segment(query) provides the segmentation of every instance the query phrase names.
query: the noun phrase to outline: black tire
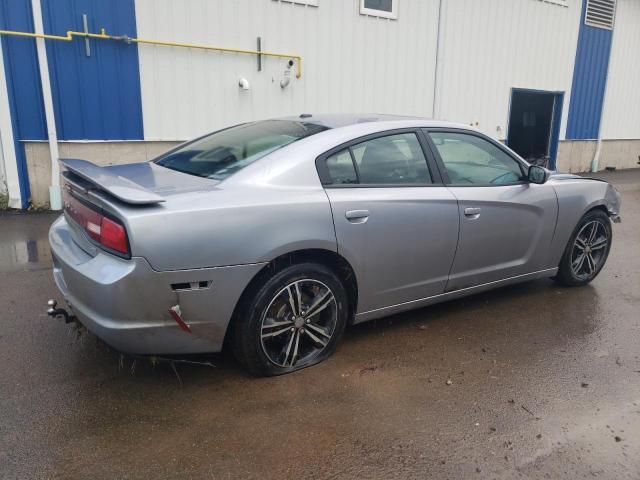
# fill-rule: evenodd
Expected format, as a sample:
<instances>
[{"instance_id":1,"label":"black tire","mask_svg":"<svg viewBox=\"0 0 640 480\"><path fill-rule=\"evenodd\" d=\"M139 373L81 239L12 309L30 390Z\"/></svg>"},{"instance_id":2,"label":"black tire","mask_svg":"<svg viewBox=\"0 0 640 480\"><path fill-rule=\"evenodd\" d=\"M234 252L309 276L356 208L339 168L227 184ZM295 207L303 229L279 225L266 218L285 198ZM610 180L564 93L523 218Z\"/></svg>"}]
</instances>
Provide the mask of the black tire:
<instances>
[{"instance_id":1,"label":"black tire","mask_svg":"<svg viewBox=\"0 0 640 480\"><path fill-rule=\"evenodd\" d=\"M239 362L252 374L258 376L269 376L285 374L314 365L328 358L334 351L344 331L348 317L348 299L344 286L332 270L322 265L313 263L302 263L284 268L256 287L245 296L234 321L233 342L234 353ZM321 300L315 310L321 307L320 312L309 317L303 315L316 300ZM331 299L325 288L333 295ZM296 294L296 285L301 294ZM272 335L282 330L282 334Z\"/></svg>"},{"instance_id":2,"label":"black tire","mask_svg":"<svg viewBox=\"0 0 640 480\"><path fill-rule=\"evenodd\" d=\"M565 286L582 286L591 282L600 272L607 260L612 241L612 231L610 219L606 213L599 209L587 212L582 218L576 227L568 242L559 265L558 273L555 278L557 282ZM591 231L590 229L594 222L597 227L596 236L591 242L586 244L584 250L580 245L576 245L576 240L580 235L581 243ZM598 249L592 248L596 241L602 241L606 234L606 245ZM583 256L586 251L591 255ZM580 268L574 268L580 264ZM581 258L583 263L579 263Z\"/></svg>"}]
</instances>

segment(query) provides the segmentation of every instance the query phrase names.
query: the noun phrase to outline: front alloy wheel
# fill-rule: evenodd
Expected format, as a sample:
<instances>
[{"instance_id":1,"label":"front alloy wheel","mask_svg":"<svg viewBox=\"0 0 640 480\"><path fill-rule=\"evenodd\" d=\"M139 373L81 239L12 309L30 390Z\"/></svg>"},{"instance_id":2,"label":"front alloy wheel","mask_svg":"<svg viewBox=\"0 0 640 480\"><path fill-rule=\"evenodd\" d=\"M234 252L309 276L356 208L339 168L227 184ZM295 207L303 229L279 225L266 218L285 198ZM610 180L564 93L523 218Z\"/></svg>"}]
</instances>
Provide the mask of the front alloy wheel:
<instances>
[{"instance_id":1,"label":"front alloy wheel","mask_svg":"<svg viewBox=\"0 0 640 480\"><path fill-rule=\"evenodd\" d=\"M606 258L606 254L608 250L609 240L608 232L606 226L599 220L593 220L583 225L575 239L572 251L571 260L571 266L573 274L577 279L584 280L588 279L593 276L599 269Z\"/></svg>"},{"instance_id":2,"label":"front alloy wheel","mask_svg":"<svg viewBox=\"0 0 640 480\"><path fill-rule=\"evenodd\" d=\"M607 259L611 246L612 234L611 223L607 214L601 210L592 210L585 215L578 224L566 247L565 251L559 265L558 273L556 279L559 283L569 286L578 286L587 284L595 278L603 267Z\"/></svg>"}]
</instances>

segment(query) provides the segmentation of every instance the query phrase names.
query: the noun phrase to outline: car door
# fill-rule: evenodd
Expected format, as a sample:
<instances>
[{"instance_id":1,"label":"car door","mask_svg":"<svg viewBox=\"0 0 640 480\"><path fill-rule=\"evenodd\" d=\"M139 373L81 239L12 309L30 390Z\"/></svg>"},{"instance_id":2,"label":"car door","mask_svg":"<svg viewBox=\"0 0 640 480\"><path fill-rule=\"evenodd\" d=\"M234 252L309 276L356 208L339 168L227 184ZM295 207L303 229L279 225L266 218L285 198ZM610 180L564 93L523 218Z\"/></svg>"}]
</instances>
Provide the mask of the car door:
<instances>
[{"instance_id":1,"label":"car door","mask_svg":"<svg viewBox=\"0 0 640 480\"><path fill-rule=\"evenodd\" d=\"M526 165L502 146L485 136L471 131L429 129L428 136L445 182L458 201L460 224L460 235L457 250L446 289L450 291L500 280L550 268L550 246L556 224L558 209L556 194L551 184L530 184L526 179Z\"/></svg>"},{"instance_id":2,"label":"car door","mask_svg":"<svg viewBox=\"0 0 640 480\"><path fill-rule=\"evenodd\" d=\"M347 259L355 270L358 284L358 313L363 313L443 293L454 256L458 234L458 216L456 198L442 183L435 162L429 167L424 150L429 148L422 133L414 130L394 130L362 138L336 148L317 159L317 166L331 204L339 253Z\"/></svg>"}]
</instances>

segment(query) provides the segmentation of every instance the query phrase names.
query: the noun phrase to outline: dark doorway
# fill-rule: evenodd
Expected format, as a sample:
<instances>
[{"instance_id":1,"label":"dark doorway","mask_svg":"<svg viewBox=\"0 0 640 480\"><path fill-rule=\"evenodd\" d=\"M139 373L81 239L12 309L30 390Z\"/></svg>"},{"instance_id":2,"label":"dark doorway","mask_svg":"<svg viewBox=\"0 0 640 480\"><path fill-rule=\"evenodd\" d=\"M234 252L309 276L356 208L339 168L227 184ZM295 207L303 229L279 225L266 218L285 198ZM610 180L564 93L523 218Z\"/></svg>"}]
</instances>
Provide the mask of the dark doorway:
<instances>
[{"instance_id":1,"label":"dark doorway","mask_svg":"<svg viewBox=\"0 0 640 480\"><path fill-rule=\"evenodd\" d=\"M557 151L563 93L516 89L512 89L507 145L531 164L541 165L554 170Z\"/></svg>"}]
</instances>

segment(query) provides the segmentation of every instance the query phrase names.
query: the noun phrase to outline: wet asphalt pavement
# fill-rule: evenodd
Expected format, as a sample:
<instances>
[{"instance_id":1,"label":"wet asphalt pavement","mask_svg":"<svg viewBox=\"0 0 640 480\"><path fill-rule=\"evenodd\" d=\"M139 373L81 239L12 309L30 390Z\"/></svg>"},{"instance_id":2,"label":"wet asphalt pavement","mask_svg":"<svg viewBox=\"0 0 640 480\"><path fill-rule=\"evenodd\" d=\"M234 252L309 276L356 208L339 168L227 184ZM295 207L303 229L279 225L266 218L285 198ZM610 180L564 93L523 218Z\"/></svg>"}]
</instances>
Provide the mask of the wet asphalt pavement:
<instances>
[{"instance_id":1,"label":"wet asphalt pavement","mask_svg":"<svg viewBox=\"0 0 640 480\"><path fill-rule=\"evenodd\" d=\"M623 223L614 226L614 244L606 267L590 286L571 289L559 287L547 279L507 288L349 328L335 355L323 364L282 378L251 379L226 355L199 358L216 367L184 363L152 365L147 361L121 358L90 335L78 335L72 328L43 315L47 298L59 297L52 279L46 232L56 214L0 214L0 478L90 478L94 479L139 478L440 478L640 478L640 170L608 174L623 194Z\"/></svg>"}]
</instances>

